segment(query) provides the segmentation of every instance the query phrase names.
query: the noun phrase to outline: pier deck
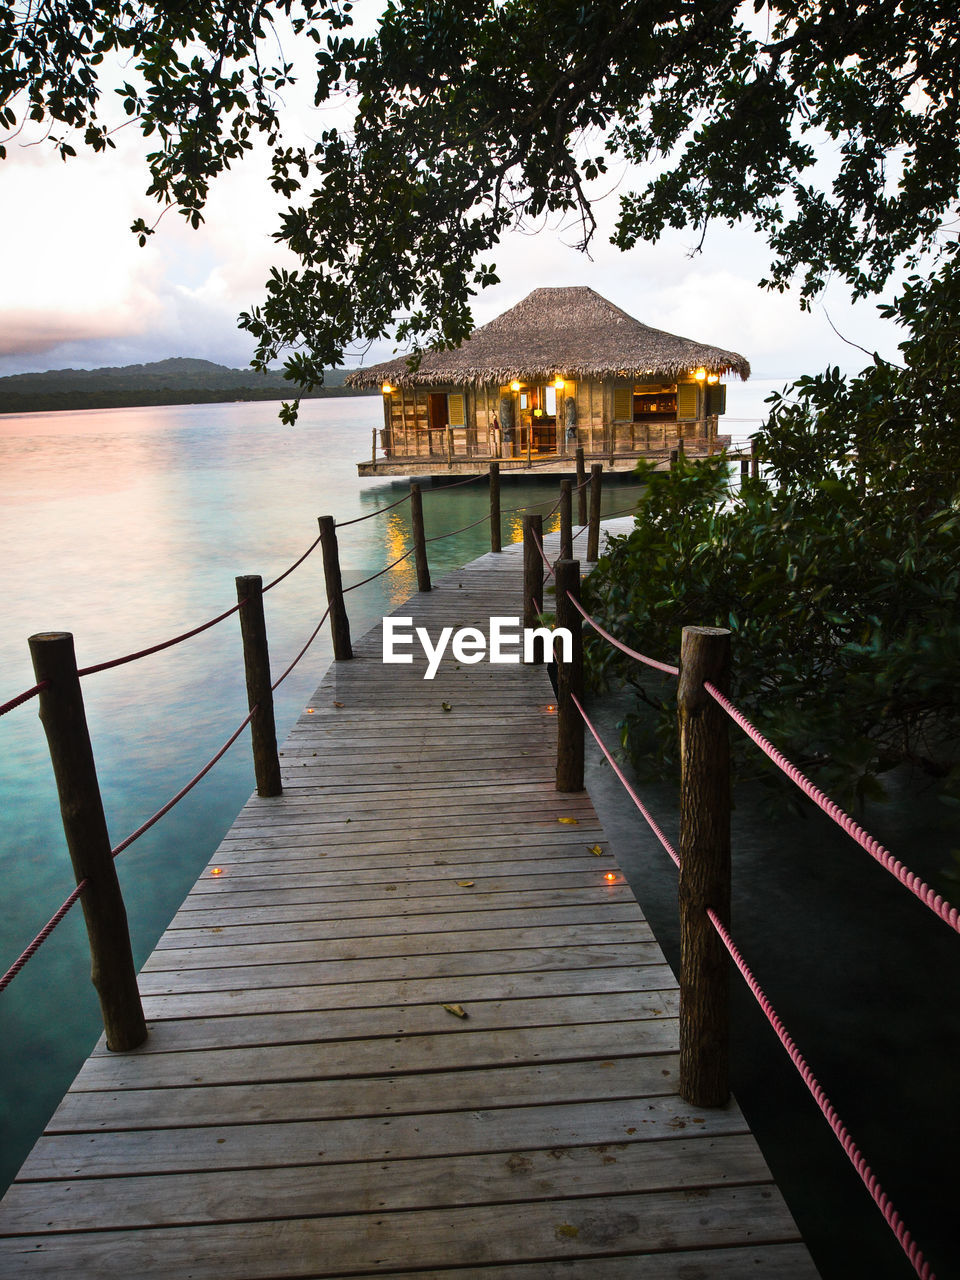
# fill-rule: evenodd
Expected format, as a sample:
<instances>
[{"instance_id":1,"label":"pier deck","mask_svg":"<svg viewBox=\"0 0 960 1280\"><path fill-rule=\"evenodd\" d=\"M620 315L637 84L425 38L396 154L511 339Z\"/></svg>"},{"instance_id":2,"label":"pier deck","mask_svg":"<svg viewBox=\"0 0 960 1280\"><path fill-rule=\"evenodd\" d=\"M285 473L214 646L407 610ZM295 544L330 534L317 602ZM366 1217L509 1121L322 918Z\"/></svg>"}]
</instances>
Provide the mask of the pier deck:
<instances>
[{"instance_id":1,"label":"pier deck","mask_svg":"<svg viewBox=\"0 0 960 1280\"><path fill-rule=\"evenodd\" d=\"M587 794L561 795L554 788L555 721L549 679L541 666L457 665L448 653L435 680L426 682L418 645L412 666L382 665L379 625L358 642L354 661L334 664L283 746L284 795L249 801L143 969L140 981L151 1035L142 1050L118 1056L96 1047L0 1206L0 1276L253 1280L350 1276L615 1280L740 1280L746 1276L804 1280L817 1274L739 1108L696 1110L677 1096L677 985L608 846ZM516 546L459 570L397 611L431 633L520 612L520 557Z\"/></svg>"}]
</instances>

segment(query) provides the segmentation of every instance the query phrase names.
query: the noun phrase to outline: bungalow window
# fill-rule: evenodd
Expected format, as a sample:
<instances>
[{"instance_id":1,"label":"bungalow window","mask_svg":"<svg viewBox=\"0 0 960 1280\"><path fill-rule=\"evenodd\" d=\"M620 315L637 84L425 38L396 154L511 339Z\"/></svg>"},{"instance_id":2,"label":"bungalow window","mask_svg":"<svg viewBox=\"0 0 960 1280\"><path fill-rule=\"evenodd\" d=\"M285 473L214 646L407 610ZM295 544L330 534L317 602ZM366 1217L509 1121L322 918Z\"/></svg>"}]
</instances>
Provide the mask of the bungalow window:
<instances>
[{"instance_id":1,"label":"bungalow window","mask_svg":"<svg viewBox=\"0 0 960 1280\"><path fill-rule=\"evenodd\" d=\"M650 384L619 384L614 386L614 420L620 422L647 422L653 420L658 421L675 418L678 410L678 388L674 386Z\"/></svg>"}]
</instances>

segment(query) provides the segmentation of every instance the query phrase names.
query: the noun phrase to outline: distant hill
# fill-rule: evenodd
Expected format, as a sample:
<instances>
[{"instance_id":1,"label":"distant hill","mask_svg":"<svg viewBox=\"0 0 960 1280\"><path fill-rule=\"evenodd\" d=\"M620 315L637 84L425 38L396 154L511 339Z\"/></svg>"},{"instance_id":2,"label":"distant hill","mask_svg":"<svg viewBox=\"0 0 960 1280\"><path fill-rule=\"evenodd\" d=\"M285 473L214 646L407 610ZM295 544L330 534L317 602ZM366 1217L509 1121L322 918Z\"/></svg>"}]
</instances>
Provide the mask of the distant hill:
<instances>
[{"instance_id":1,"label":"distant hill","mask_svg":"<svg viewBox=\"0 0 960 1280\"><path fill-rule=\"evenodd\" d=\"M234 369L207 360L179 357L150 363L90 370L67 369L0 377L0 413L240 401L294 399L298 390L278 372L260 374L250 369ZM302 394L304 398L369 394L342 386L349 369L326 370L324 387L316 392Z\"/></svg>"}]
</instances>

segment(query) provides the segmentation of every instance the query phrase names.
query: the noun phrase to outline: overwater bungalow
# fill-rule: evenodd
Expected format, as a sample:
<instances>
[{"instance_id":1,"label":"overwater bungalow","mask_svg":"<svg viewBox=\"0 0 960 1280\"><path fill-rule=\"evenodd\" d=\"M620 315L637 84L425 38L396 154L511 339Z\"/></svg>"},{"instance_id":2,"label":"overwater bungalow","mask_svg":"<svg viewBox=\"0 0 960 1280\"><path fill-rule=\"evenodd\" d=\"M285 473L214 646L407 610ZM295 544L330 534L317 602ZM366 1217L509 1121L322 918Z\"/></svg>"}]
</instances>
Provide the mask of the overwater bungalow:
<instances>
[{"instance_id":1,"label":"overwater bungalow","mask_svg":"<svg viewBox=\"0 0 960 1280\"><path fill-rule=\"evenodd\" d=\"M573 471L577 447L583 447L587 461L602 460L606 469L631 471L639 457L665 459L679 447L690 453L711 453L727 439L719 435L719 418L726 410L726 374L749 378L750 363L738 353L671 334L639 322L588 287L537 288L514 307L472 333L457 350L429 351L414 370L400 357L352 372L345 382L354 387L381 387L385 425L373 434L371 457L357 465L361 475L394 475L483 471L495 459L503 470L535 468L546 473Z\"/></svg>"}]
</instances>

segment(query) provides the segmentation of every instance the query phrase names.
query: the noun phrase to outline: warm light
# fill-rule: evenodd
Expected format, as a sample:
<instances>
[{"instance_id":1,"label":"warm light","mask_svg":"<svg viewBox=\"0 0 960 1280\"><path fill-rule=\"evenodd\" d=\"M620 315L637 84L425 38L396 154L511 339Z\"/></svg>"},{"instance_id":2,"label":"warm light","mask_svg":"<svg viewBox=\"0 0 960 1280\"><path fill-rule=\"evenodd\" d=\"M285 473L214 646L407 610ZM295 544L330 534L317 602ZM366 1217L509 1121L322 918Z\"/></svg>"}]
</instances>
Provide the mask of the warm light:
<instances>
[{"instance_id":1,"label":"warm light","mask_svg":"<svg viewBox=\"0 0 960 1280\"><path fill-rule=\"evenodd\" d=\"M605 881L610 882L614 882L618 879L616 873L611 872L607 872L604 876Z\"/></svg>"},{"instance_id":2,"label":"warm light","mask_svg":"<svg viewBox=\"0 0 960 1280\"><path fill-rule=\"evenodd\" d=\"M560 376L558 376L555 381L554 385L556 389L561 390L565 384L564 379Z\"/></svg>"},{"instance_id":3,"label":"warm light","mask_svg":"<svg viewBox=\"0 0 960 1280\"><path fill-rule=\"evenodd\" d=\"M706 381L710 384L716 384L719 380L719 375L715 374L709 374Z\"/></svg>"},{"instance_id":4,"label":"warm light","mask_svg":"<svg viewBox=\"0 0 960 1280\"><path fill-rule=\"evenodd\" d=\"M223 874L223 867L212 867L210 874L213 876L219 876Z\"/></svg>"},{"instance_id":5,"label":"warm light","mask_svg":"<svg viewBox=\"0 0 960 1280\"><path fill-rule=\"evenodd\" d=\"M697 381L703 381L706 377L706 371L702 366L695 371L694 376Z\"/></svg>"},{"instance_id":6,"label":"warm light","mask_svg":"<svg viewBox=\"0 0 960 1280\"><path fill-rule=\"evenodd\" d=\"M556 704L547 704L545 707L545 711L550 714L556 713Z\"/></svg>"},{"instance_id":7,"label":"warm light","mask_svg":"<svg viewBox=\"0 0 960 1280\"><path fill-rule=\"evenodd\" d=\"M394 389L389 382L384 382L382 385L381 390L383 394L390 394Z\"/></svg>"},{"instance_id":8,"label":"warm light","mask_svg":"<svg viewBox=\"0 0 960 1280\"><path fill-rule=\"evenodd\" d=\"M515 392L519 391L521 386L520 381L515 380L510 383L510 389Z\"/></svg>"}]
</instances>

